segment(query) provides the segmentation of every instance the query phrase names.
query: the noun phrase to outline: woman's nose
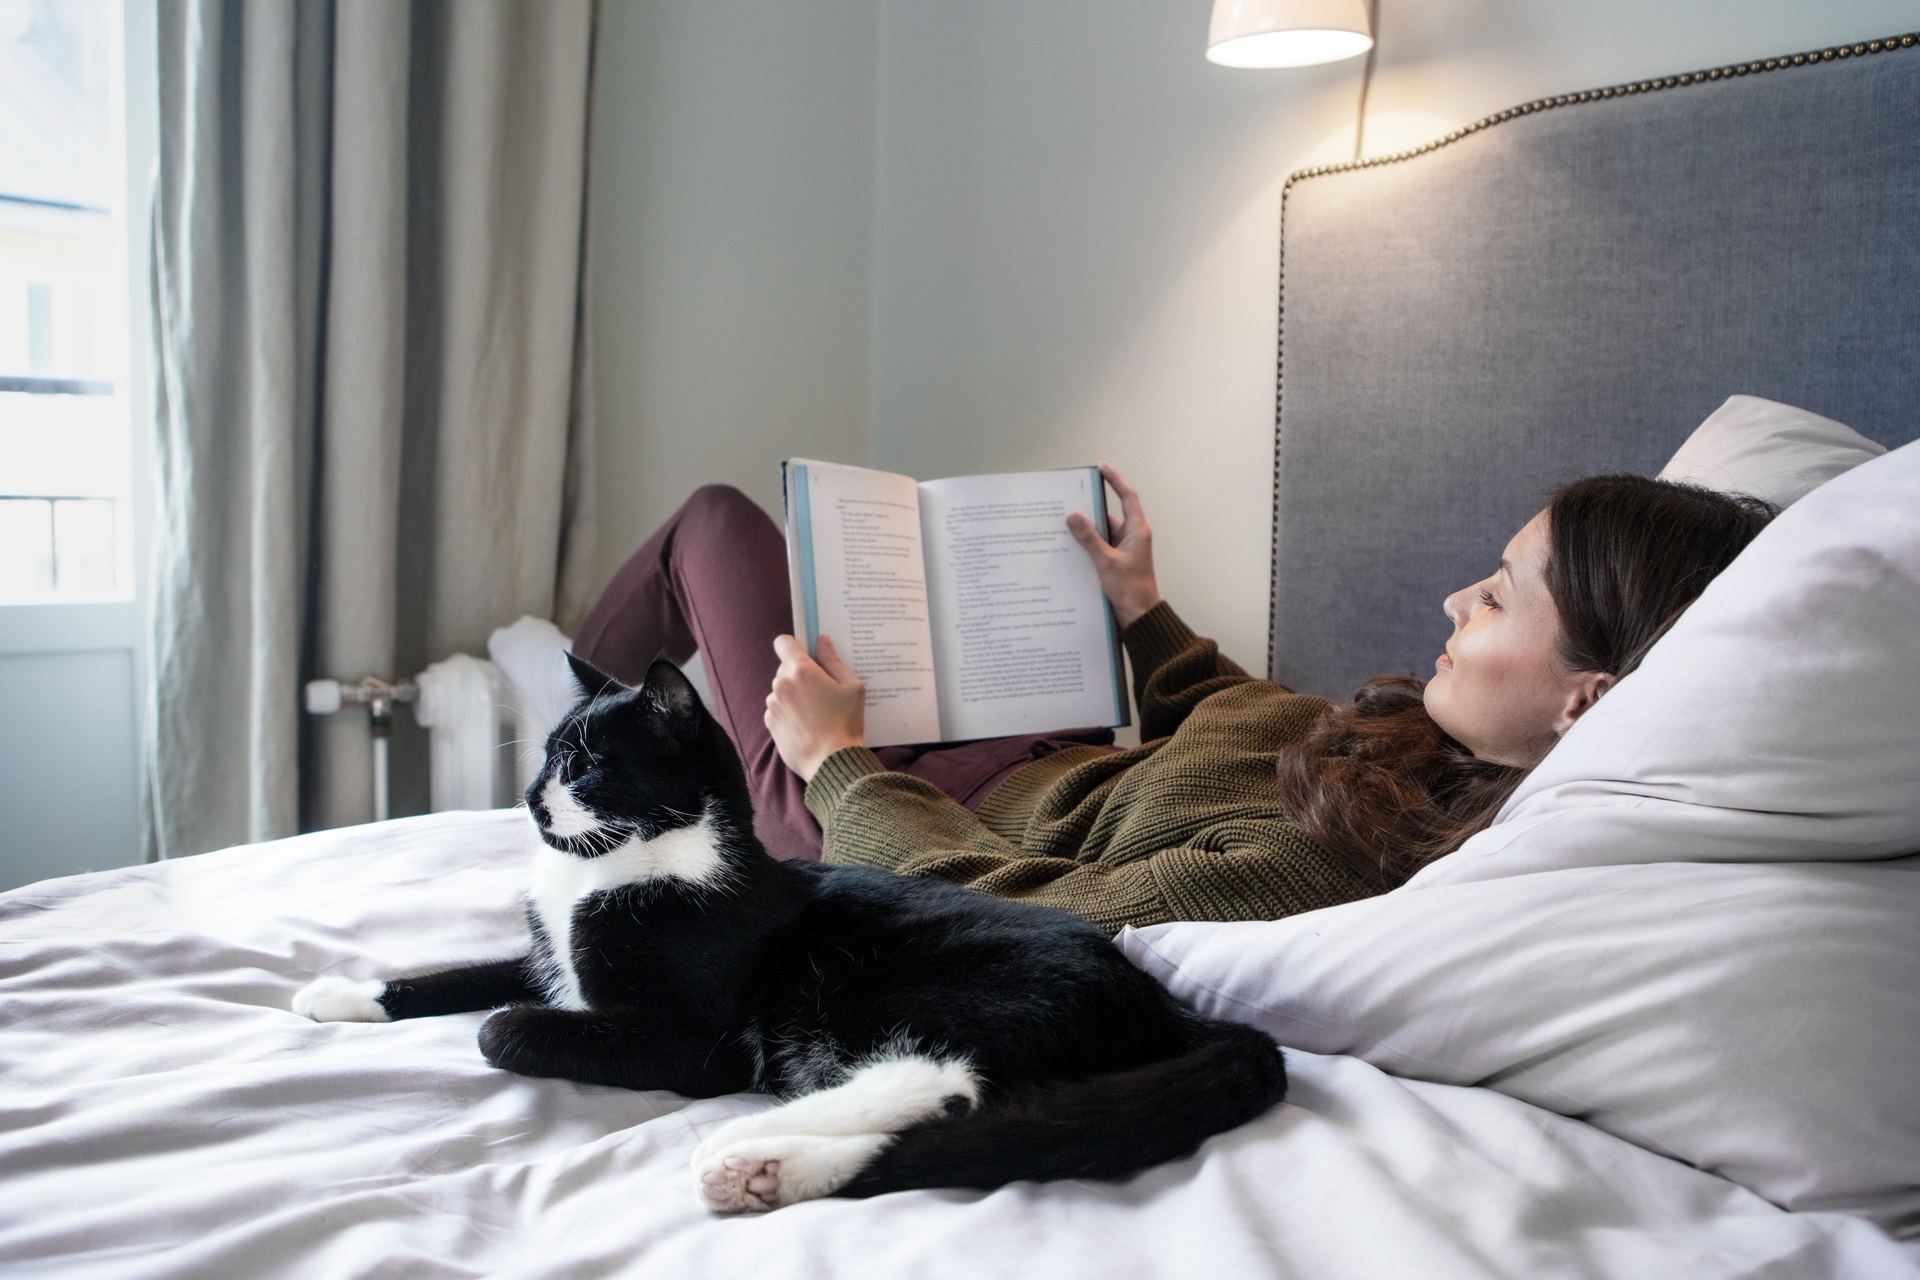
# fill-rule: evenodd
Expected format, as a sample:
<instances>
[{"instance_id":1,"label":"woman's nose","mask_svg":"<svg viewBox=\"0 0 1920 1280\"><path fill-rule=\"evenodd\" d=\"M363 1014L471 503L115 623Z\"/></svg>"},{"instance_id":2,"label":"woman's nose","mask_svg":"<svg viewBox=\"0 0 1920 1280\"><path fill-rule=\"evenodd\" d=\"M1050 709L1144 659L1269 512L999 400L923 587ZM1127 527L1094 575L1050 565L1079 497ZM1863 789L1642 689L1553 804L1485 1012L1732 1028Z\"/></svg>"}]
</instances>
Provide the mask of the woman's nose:
<instances>
[{"instance_id":1,"label":"woman's nose","mask_svg":"<svg viewBox=\"0 0 1920 1280\"><path fill-rule=\"evenodd\" d=\"M1456 629L1463 628L1469 617L1466 601L1471 589L1462 589L1451 594L1443 600L1443 611Z\"/></svg>"}]
</instances>

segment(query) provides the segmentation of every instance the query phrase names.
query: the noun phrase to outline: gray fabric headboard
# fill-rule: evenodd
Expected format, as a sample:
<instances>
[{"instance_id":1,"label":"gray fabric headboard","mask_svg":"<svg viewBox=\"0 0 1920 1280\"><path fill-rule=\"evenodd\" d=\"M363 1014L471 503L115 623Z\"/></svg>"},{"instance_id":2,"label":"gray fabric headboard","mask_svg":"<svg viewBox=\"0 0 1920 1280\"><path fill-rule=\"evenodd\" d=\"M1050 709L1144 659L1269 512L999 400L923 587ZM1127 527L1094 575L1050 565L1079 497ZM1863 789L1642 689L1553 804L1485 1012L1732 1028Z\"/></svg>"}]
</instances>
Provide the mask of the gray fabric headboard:
<instances>
[{"instance_id":1,"label":"gray fabric headboard","mask_svg":"<svg viewBox=\"0 0 1920 1280\"><path fill-rule=\"evenodd\" d=\"M1390 671L1428 675L1450 629L1439 608L1444 594L1481 578L1551 485L1591 473L1654 471L1726 396L1739 392L1785 401L1839 420L1891 447L1920 436L1920 40L1910 36L1551 99L1498 114L1413 153L1293 174L1282 201L1281 373L1276 444L1272 677L1300 690L1345 698L1364 678Z\"/></svg>"}]
</instances>

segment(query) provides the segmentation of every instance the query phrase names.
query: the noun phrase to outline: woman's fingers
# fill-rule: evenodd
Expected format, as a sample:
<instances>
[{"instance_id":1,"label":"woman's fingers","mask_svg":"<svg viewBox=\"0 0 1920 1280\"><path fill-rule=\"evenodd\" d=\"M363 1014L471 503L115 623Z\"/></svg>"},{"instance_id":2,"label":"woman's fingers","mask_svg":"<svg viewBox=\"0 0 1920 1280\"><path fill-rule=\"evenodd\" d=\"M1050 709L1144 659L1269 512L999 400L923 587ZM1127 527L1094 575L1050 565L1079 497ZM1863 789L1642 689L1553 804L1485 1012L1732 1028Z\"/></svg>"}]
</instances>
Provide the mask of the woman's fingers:
<instances>
[{"instance_id":1,"label":"woman's fingers","mask_svg":"<svg viewBox=\"0 0 1920 1280\"><path fill-rule=\"evenodd\" d=\"M1122 501L1118 519L1109 511L1107 531L1096 530L1090 520L1076 512L1067 517L1069 531L1090 554L1100 556L1101 548L1118 549L1133 535L1142 538L1150 536L1138 493L1112 464L1103 460L1097 465L1102 477L1115 491Z\"/></svg>"},{"instance_id":2,"label":"woman's fingers","mask_svg":"<svg viewBox=\"0 0 1920 1280\"><path fill-rule=\"evenodd\" d=\"M1143 505L1138 493L1113 465L1103 460L1100 464L1101 473L1120 498L1123 518L1120 528L1115 531L1115 541L1125 535L1120 531L1129 528L1142 528L1145 524Z\"/></svg>"},{"instance_id":3,"label":"woman's fingers","mask_svg":"<svg viewBox=\"0 0 1920 1280\"><path fill-rule=\"evenodd\" d=\"M1113 488L1122 498L1122 506L1118 518L1110 510L1107 517L1108 528L1105 532L1108 542L1117 546L1125 536L1126 522L1125 498L1126 482L1115 467L1109 462L1103 459L1098 463L1098 469L1105 483Z\"/></svg>"},{"instance_id":4,"label":"woman's fingers","mask_svg":"<svg viewBox=\"0 0 1920 1280\"><path fill-rule=\"evenodd\" d=\"M819 663L809 656L801 640L785 634L776 638L773 645L781 661L768 695L763 719L782 759L804 779L810 779L822 760L842 747L860 744L864 735L864 686L835 652L828 637L819 638Z\"/></svg>"},{"instance_id":5,"label":"woman's fingers","mask_svg":"<svg viewBox=\"0 0 1920 1280\"><path fill-rule=\"evenodd\" d=\"M774 675L767 701L770 709L776 702L793 699L808 684L814 681L830 681L829 677L807 653L803 644L792 635L782 635L775 638L774 648L781 662Z\"/></svg>"},{"instance_id":6,"label":"woman's fingers","mask_svg":"<svg viewBox=\"0 0 1920 1280\"><path fill-rule=\"evenodd\" d=\"M1110 509L1107 514L1106 520L1107 528L1102 531L1104 543L1117 548L1125 538L1128 525L1123 515L1118 516ZM1087 524L1092 527L1090 520Z\"/></svg>"},{"instance_id":7,"label":"woman's fingers","mask_svg":"<svg viewBox=\"0 0 1920 1280\"><path fill-rule=\"evenodd\" d=\"M821 634L818 644L818 663L825 672L837 682L843 684L855 684L860 683L859 677L839 656L830 636Z\"/></svg>"},{"instance_id":8,"label":"woman's fingers","mask_svg":"<svg viewBox=\"0 0 1920 1280\"><path fill-rule=\"evenodd\" d=\"M1079 544L1091 554L1099 556L1111 553L1111 545L1094 527L1091 521L1080 512L1071 512L1067 517L1067 524L1069 532Z\"/></svg>"},{"instance_id":9,"label":"woman's fingers","mask_svg":"<svg viewBox=\"0 0 1920 1280\"><path fill-rule=\"evenodd\" d=\"M1098 467L1105 483L1111 485L1120 498L1122 518L1116 521L1109 515L1107 538L1101 538L1084 516L1075 515L1068 518L1069 529L1092 558L1104 593L1113 607L1115 619L1124 628L1160 602L1152 564L1151 533L1138 494L1112 464L1103 460Z\"/></svg>"},{"instance_id":10,"label":"woman's fingers","mask_svg":"<svg viewBox=\"0 0 1920 1280\"><path fill-rule=\"evenodd\" d=\"M823 678L833 684L844 686L861 684L858 675L839 656L829 636L822 634L818 641L819 660L808 654L803 644L793 635L780 635L774 639L774 648L782 663L774 677L775 689L813 678Z\"/></svg>"},{"instance_id":11,"label":"woman's fingers","mask_svg":"<svg viewBox=\"0 0 1920 1280\"><path fill-rule=\"evenodd\" d=\"M774 638L773 647L783 664L796 663L810 664L812 660L799 640L793 635L783 634Z\"/></svg>"}]
</instances>

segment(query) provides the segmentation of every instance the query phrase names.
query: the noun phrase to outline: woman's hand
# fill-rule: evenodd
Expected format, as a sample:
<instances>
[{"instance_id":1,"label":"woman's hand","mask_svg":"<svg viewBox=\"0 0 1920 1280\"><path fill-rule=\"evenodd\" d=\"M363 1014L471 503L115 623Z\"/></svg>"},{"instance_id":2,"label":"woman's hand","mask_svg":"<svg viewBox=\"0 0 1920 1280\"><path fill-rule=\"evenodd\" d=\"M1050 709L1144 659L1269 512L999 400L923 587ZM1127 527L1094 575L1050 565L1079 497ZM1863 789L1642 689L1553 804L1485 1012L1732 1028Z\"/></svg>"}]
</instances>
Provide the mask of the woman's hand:
<instances>
[{"instance_id":1,"label":"woman's hand","mask_svg":"<svg viewBox=\"0 0 1920 1280\"><path fill-rule=\"evenodd\" d=\"M781 660L768 695L764 720L782 760L805 781L810 781L826 758L843 748L864 743L864 685L838 656L830 639L824 633L819 640L819 662L808 655L803 644L791 634L775 638L774 647Z\"/></svg>"},{"instance_id":2,"label":"woman's hand","mask_svg":"<svg viewBox=\"0 0 1920 1280\"><path fill-rule=\"evenodd\" d=\"M1067 516L1068 530L1092 558L1103 592L1112 605L1117 625L1123 629L1161 602L1152 562L1151 535L1138 494L1110 463L1103 461L1098 465L1102 476L1120 498L1122 517L1117 523L1109 519L1111 541L1096 531L1089 520L1077 512Z\"/></svg>"}]
</instances>

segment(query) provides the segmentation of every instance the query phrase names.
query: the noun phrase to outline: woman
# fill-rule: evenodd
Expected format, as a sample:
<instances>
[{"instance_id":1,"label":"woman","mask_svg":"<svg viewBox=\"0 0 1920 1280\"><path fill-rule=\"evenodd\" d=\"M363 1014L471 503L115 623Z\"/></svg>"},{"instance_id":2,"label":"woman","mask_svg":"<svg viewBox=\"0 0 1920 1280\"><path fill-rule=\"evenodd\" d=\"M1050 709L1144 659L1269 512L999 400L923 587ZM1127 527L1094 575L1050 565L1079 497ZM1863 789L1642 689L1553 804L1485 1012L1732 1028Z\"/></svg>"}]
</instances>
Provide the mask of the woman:
<instances>
[{"instance_id":1,"label":"woman","mask_svg":"<svg viewBox=\"0 0 1920 1280\"><path fill-rule=\"evenodd\" d=\"M1390 889L1479 830L1560 735L1636 665L1655 639L1772 516L1767 504L1632 476L1599 477L1566 486L1509 542L1495 574L1445 599L1455 629L1430 681L1382 676L1341 705L1253 678L1183 624L1157 592L1148 526L1138 494L1105 462L1100 470L1120 498L1122 518L1106 538L1076 514L1068 529L1092 558L1132 662L1143 745L1121 751L1105 730L869 752L862 744L864 688L822 636L817 663L785 629L790 612L781 532L739 491L714 485L699 491L621 570L576 637L574 651L608 672L637 683L653 656L703 654L718 716L739 745L756 795L756 831L775 855L824 858L962 882L991 893L1061 907L1111 930L1177 919L1265 919L1331 905Z\"/></svg>"}]
</instances>

